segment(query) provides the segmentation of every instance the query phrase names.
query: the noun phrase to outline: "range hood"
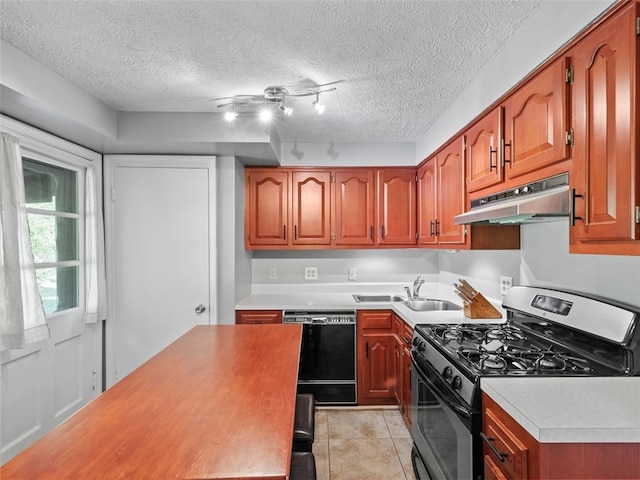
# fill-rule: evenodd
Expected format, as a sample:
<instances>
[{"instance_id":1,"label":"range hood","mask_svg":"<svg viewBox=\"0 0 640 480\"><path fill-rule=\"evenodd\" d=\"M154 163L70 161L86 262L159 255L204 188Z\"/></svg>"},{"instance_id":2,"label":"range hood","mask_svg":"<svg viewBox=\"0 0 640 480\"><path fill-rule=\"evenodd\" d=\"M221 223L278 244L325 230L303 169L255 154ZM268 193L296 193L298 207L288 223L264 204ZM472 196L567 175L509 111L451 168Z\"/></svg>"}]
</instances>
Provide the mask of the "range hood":
<instances>
[{"instance_id":1,"label":"range hood","mask_svg":"<svg viewBox=\"0 0 640 480\"><path fill-rule=\"evenodd\" d=\"M489 225L518 224L547 222L561 219L569 216L570 202L568 179L568 174L560 175L501 192L472 201L470 210L453 218L455 224L474 224Z\"/></svg>"}]
</instances>

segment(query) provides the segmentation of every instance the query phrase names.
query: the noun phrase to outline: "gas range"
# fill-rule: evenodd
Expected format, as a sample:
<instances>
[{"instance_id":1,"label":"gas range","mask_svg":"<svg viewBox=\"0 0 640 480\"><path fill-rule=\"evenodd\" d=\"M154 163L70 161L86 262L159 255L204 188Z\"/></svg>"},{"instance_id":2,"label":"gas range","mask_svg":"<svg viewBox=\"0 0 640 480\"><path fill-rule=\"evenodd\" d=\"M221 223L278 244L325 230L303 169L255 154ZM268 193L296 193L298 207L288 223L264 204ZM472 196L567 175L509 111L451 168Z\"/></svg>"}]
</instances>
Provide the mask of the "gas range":
<instances>
[{"instance_id":1,"label":"gas range","mask_svg":"<svg viewBox=\"0 0 640 480\"><path fill-rule=\"evenodd\" d=\"M482 398L480 385L483 378L499 376L523 377L530 376L615 376L640 375L640 309L576 293L528 286L517 286L509 289L502 303L507 315L507 322L500 324L471 321L460 324L438 324L416 325L412 341L411 358L413 465L416 478L471 479L483 479Z\"/></svg>"},{"instance_id":2,"label":"gas range","mask_svg":"<svg viewBox=\"0 0 640 480\"><path fill-rule=\"evenodd\" d=\"M595 376L640 375L640 314L631 307L571 292L536 287L516 286L510 289L502 303L507 312L507 322L499 324L473 322L458 324L431 324L415 325L413 341L414 363L428 363L472 405L477 394L473 389L479 387L481 376L521 376L534 375L557 376Z\"/></svg>"}]
</instances>

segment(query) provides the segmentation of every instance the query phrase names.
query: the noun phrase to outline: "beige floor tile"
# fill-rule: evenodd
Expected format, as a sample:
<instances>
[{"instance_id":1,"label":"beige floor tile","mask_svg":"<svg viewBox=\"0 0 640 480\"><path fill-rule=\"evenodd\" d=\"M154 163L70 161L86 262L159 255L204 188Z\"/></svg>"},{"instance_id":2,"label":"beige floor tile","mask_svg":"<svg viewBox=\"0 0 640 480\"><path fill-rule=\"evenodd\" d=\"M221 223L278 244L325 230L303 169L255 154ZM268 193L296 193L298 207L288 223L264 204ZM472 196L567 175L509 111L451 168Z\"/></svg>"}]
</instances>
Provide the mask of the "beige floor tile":
<instances>
[{"instance_id":1,"label":"beige floor tile","mask_svg":"<svg viewBox=\"0 0 640 480\"><path fill-rule=\"evenodd\" d=\"M316 472L317 480L330 480L329 457L329 442L327 438L322 439L314 439L313 452L316 464Z\"/></svg>"},{"instance_id":2,"label":"beige floor tile","mask_svg":"<svg viewBox=\"0 0 640 480\"><path fill-rule=\"evenodd\" d=\"M390 438L390 434L382 410L338 410L334 411L328 411L328 431L330 439L373 438Z\"/></svg>"},{"instance_id":3,"label":"beige floor tile","mask_svg":"<svg viewBox=\"0 0 640 480\"><path fill-rule=\"evenodd\" d=\"M367 438L365 439L329 439L329 449L331 480L405 480L405 475L401 464L396 452L392 438Z\"/></svg>"},{"instance_id":4,"label":"beige floor tile","mask_svg":"<svg viewBox=\"0 0 640 480\"><path fill-rule=\"evenodd\" d=\"M392 438L410 438L410 433L399 410L383 410L383 414Z\"/></svg>"},{"instance_id":5,"label":"beige floor tile","mask_svg":"<svg viewBox=\"0 0 640 480\"><path fill-rule=\"evenodd\" d=\"M320 410L316 409L315 414L315 420L314 439L328 439L327 410Z\"/></svg>"},{"instance_id":6,"label":"beige floor tile","mask_svg":"<svg viewBox=\"0 0 640 480\"><path fill-rule=\"evenodd\" d=\"M415 480L411 458L411 453L413 442L411 438L394 438L393 441L402 466L404 470L407 480Z\"/></svg>"}]
</instances>

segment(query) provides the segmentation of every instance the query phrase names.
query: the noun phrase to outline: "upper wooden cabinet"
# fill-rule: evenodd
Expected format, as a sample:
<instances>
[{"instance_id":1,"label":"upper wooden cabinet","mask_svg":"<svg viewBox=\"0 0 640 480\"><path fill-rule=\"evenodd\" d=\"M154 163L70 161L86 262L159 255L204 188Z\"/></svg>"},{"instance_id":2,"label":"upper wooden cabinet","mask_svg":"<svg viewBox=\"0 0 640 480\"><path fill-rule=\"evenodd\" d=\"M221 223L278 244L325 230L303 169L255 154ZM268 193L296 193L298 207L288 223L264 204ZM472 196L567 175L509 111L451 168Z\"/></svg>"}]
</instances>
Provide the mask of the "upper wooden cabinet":
<instances>
[{"instance_id":1,"label":"upper wooden cabinet","mask_svg":"<svg viewBox=\"0 0 640 480\"><path fill-rule=\"evenodd\" d=\"M376 229L375 218L375 171L366 169L349 169L335 172L334 191L334 213L333 220L334 224L332 230L335 234L335 244L339 246L374 246Z\"/></svg>"},{"instance_id":2,"label":"upper wooden cabinet","mask_svg":"<svg viewBox=\"0 0 640 480\"><path fill-rule=\"evenodd\" d=\"M505 169L505 178L508 183L507 188L551 176L568 170L569 149L571 142L571 131L569 127L569 97L568 92L569 70L569 58L561 57L514 91L504 102L504 135L501 161Z\"/></svg>"},{"instance_id":3,"label":"upper wooden cabinet","mask_svg":"<svg viewBox=\"0 0 640 480\"><path fill-rule=\"evenodd\" d=\"M503 181L504 175L504 169L502 161L503 155L502 141L503 109L498 107L494 109L478 120L465 132L466 146L466 189L469 194L497 184Z\"/></svg>"},{"instance_id":4,"label":"upper wooden cabinet","mask_svg":"<svg viewBox=\"0 0 640 480\"><path fill-rule=\"evenodd\" d=\"M289 244L289 199L290 177L288 171L275 169L245 169L245 244L247 248L262 246L283 246Z\"/></svg>"},{"instance_id":5,"label":"upper wooden cabinet","mask_svg":"<svg viewBox=\"0 0 640 480\"><path fill-rule=\"evenodd\" d=\"M378 245L416 245L417 241L416 212L416 168L406 169L384 169L378 171Z\"/></svg>"},{"instance_id":6,"label":"upper wooden cabinet","mask_svg":"<svg viewBox=\"0 0 640 480\"><path fill-rule=\"evenodd\" d=\"M245 249L293 249L403 247L416 245L416 168L367 169L363 168L320 169L310 168L249 168L245 169L246 190L245 195Z\"/></svg>"},{"instance_id":7,"label":"upper wooden cabinet","mask_svg":"<svg viewBox=\"0 0 640 480\"><path fill-rule=\"evenodd\" d=\"M463 138L461 137L453 141L424 163L418 171L419 209L419 242L421 246L444 245L465 245L465 226L453 224L453 217L463 212L465 204Z\"/></svg>"},{"instance_id":8,"label":"upper wooden cabinet","mask_svg":"<svg viewBox=\"0 0 640 480\"><path fill-rule=\"evenodd\" d=\"M575 193L575 225L570 228L570 252L575 253L599 253L640 254L640 186L638 102L640 90L638 86L639 64L639 38L636 30L640 7L636 1L579 41L573 50L574 66L573 98L575 138L573 174L569 178Z\"/></svg>"},{"instance_id":9,"label":"upper wooden cabinet","mask_svg":"<svg viewBox=\"0 0 640 480\"><path fill-rule=\"evenodd\" d=\"M319 171L295 170L291 172L292 178L292 224L293 230L292 245L331 245L331 217L330 213L331 203L330 189L331 185L331 173L327 171Z\"/></svg>"}]
</instances>

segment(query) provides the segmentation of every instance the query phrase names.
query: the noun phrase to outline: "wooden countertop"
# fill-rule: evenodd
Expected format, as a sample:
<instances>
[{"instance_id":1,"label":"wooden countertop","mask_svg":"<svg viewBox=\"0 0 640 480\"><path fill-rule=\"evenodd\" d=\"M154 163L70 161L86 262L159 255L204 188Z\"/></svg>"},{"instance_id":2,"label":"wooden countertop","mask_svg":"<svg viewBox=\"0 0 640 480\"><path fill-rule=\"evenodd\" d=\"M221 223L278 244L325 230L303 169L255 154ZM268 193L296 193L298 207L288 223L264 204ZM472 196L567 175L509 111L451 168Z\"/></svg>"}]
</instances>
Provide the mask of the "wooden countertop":
<instances>
[{"instance_id":1,"label":"wooden countertop","mask_svg":"<svg viewBox=\"0 0 640 480\"><path fill-rule=\"evenodd\" d=\"M119 479L123 478L142 479L287 479L289 471L301 337L301 325L226 325L222 326L197 326L119 382L55 429L0 468L0 479Z\"/></svg>"}]
</instances>

